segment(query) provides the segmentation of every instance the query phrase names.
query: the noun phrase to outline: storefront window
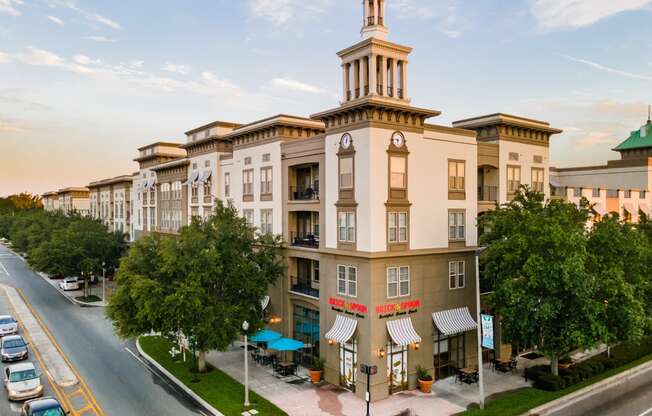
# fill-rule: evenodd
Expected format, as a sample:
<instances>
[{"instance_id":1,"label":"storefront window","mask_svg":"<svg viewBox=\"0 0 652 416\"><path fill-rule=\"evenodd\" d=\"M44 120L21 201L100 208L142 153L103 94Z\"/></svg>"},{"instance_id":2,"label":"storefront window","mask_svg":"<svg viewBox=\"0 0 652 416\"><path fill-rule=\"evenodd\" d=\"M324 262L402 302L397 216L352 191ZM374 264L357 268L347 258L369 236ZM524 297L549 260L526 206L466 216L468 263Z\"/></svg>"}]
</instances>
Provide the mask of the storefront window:
<instances>
[{"instance_id":1,"label":"storefront window","mask_svg":"<svg viewBox=\"0 0 652 416\"><path fill-rule=\"evenodd\" d=\"M319 341L320 337L319 316L319 311L312 310L295 304L294 309L294 333L293 338L310 346L299 350L294 353L295 362L305 367L310 367L314 359L319 357Z\"/></svg>"},{"instance_id":2,"label":"storefront window","mask_svg":"<svg viewBox=\"0 0 652 416\"><path fill-rule=\"evenodd\" d=\"M357 340L352 338L347 344L340 344L340 385L352 391L355 391L355 376L357 365Z\"/></svg>"},{"instance_id":3,"label":"storefront window","mask_svg":"<svg viewBox=\"0 0 652 416\"><path fill-rule=\"evenodd\" d=\"M408 346L399 346L390 341L387 347L387 363L388 373L389 393L392 394L396 392L402 391L407 389L408 385L407 369L408 367Z\"/></svg>"},{"instance_id":4,"label":"storefront window","mask_svg":"<svg viewBox=\"0 0 652 416\"><path fill-rule=\"evenodd\" d=\"M434 342L433 347L435 375L437 380L453 376L458 368L464 368L466 363L465 358L465 338L464 334L460 334L449 336L441 333L435 328Z\"/></svg>"}]
</instances>

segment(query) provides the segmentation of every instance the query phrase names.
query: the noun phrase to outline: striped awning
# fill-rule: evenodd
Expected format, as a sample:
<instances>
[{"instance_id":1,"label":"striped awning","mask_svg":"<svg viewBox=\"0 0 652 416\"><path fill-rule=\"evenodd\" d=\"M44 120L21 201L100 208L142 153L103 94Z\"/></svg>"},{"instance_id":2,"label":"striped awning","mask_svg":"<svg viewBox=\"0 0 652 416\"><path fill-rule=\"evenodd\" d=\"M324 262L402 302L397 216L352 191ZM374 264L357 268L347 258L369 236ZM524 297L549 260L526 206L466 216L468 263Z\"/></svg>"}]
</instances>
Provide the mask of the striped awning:
<instances>
[{"instance_id":1,"label":"striped awning","mask_svg":"<svg viewBox=\"0 0 652 416\"><path fill-rule=\"evenodd\" d=\"M198 181L199 177L199 171L193 171L191 175L186 182L183 183L183 185L192 185Z\"/></svg>"},{"instance_id":2,"label":"striped awning","mask_svg":"<svg viewBox=\"0 0 652 416\"><path fill-rule=\"evenodd\" d=\"M325 335L326 339L335 341L342 344L347 343L354 333L356 329L357 325L357 320L341 315L336 315L335 321L332 327Z\"/></svg>"},{"instance_id":3,"label":"striped awning","mask_svg":"<svg viewBox=\"0 0 652 416\"><path fill-rule=\"evenodd\" d=\"M603 205L600 203L595 203L592 208L598 215L603 216L607 214L607 212Z\"/></svg>"},{"instance_id":4,"label":"striped awning","mask_svg":"<svg viewBox=\"0 0 652 416\"><path fill-rule=\"evenodd\" d=\"M391 338L396 345L403 346L421 342L422 339L412 325L411 318L408 317L399 319L393 320L387 322L387 328Z\"/></svg>"},{"instance_id":5,"label":"striped awning","mask_svg":"<svg viewBox=\"0 0 652 416\"><path fill-rule=\"evenodd\" d=\"M267 295L261 300L261 306L263 311L265 311L269 305L270 303L270 297L271 296Z\"/></svg>"},{"instance_id":6,"label":"striped awning","mask_svg":"<svg viewBox=\"0 0 652 416\"><path fill-rule=\"evenodd\" d=\"M468 308L469 307L463 307L442 311L432 313L433 321L438 330L443 334L450 335L462 333L477 329L477 324L473 319Z\"/></svg>"},{"instance_id":7,"label":"striped awning","mask_svg":"<svg viewBox=\"0 0 652 416\"><path fill-rule=\"evenodd\" d=\"M561 185L557 177L551 176L549 176L549 183L552 187L559 188L561 187Z\"/></svg>"},{"instance_id":8,"label":"striped awning","mask_svg":"<svg viewBox=\"0 0 652 416\"><path fill-rule=\"evenodd\" d=\"M651 215L650 207L647 203L641 202L639 202L639 210L643 212L647 217L650 217Z\"/></svg>"},{"instance_id":9,"label":"striped awning","mask_svg":"<svg viewBox=\"0 0 652 416\"><path fill-rule=\"evenodd\" d=\"M636 215L637 213L634 209L634 208L633 204L629 203L625 203L624 205L623 203L623 209L632 215Z\"/></svg>"},{"instance_id":10,"label":"striped awning","mask_svg":"<svg viewBox=\"0 0 652 416\"><path fill-rule=\"evenodd\" d=\"M145 182L144 189L145 190L146 190L150 189L154 187L156 183L156 179L149 179Z\"/></svg>"},{"instance_id":11,"label":"striped awning","mask_svg":"<svg viewBox=\"0 0 652 416\"><path fill-rule=\"evenodd\" d=\"M200 178L199 177L199 182L203 183L209 180L213 172L211 170L207 170L202 172Z\"/></svg>"}]
</instances>

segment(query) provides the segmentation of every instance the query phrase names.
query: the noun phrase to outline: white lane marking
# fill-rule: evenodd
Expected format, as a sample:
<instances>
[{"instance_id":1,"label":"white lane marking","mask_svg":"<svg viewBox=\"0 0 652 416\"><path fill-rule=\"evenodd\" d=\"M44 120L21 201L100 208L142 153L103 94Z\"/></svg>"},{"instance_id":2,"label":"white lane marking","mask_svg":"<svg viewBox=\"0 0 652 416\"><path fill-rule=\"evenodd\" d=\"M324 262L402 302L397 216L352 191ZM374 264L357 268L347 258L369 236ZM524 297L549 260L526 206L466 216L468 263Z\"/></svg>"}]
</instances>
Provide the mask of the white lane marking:
<instances>
[{"instance_id":1,"label":"white lane marking","mask_svg":"<svg viewBox=\"0 0 652 416\"><path fill-rule=\"evenodd\" d=\"M640 416L645 416L651 413L652 413L652 408L649 408L649 409L639 415Z\"/></svg>"},{"instance_id":2,"label":"white lane marking","mask_svg":"<svg viewBox=\"0 0 652 416\"><path fill-rule=\"evenodd\" d=\"M1 261L0 263L0 268L2 268L2 269L7 276L11 276L10 275L5 267L2 263Z\"/></svg>"},{"instance_id":3,"label":"white lane marking","mask_svg":"<svg viewBox=\"0 0 652 416\"><path fill-rule=\"evenodd\" d=\"M143 365L150 372L155 375L169 386L176 389L177 386L175 385L170 384L166 379L162 377L158 374L154 372L146 362L139 357L131 350L127 347L123 348ZM199 413L200 413L205 416L209 416L201 410L198 409Z\"/></svg>"}]
</instances>

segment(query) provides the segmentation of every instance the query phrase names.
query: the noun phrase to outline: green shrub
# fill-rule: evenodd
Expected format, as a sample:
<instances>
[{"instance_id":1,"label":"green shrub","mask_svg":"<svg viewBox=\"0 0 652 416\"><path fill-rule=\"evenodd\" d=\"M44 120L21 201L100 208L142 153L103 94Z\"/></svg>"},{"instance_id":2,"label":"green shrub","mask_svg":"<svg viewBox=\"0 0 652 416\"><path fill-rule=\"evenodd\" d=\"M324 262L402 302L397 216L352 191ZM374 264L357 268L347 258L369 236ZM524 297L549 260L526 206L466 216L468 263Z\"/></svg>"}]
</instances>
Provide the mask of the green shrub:
<instances>
[{"instance_id":1,"label":"green shrub","mask_svg":"<svg viewBox=\"0 0 652 416\"><path fill-rule=\"evenodd\" d=\"M543 390L552 391L556 391L561 389L565 387L564 381L561 376L557 376L550 374L541 374L538 378L534 383L534 387Z\"/></svg>"}]
</instances>

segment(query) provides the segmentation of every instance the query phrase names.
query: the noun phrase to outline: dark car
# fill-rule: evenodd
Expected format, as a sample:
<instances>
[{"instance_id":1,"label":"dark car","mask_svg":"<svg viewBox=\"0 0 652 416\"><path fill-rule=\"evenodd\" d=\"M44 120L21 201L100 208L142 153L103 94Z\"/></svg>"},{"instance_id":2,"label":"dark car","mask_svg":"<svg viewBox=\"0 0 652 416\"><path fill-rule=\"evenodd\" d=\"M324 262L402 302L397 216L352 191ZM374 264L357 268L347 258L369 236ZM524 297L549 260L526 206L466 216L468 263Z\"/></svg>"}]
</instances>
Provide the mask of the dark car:
<instances>
[{"instance_id":1,"label":"dark car","mask_svg":"<svg viewBox=\"0 0 652 416\"><path fill-rule=\"evenodd\" d=\"M0 357L3 362L16 361L23 360L28 358L28 351L27 344L24 340L20 335L12 335L3 337L0 341Z\"/></svg>"},{"instance_id":2,"label":"dark car","mask_svg":"<svg viewBox=\"0 0 652 416\"><path fill-rule=\"evenodd\" d=\"M29 400L22 406L21 416L64 416L69 414L69 411L65 411L58 401L54 398L50 397L42 397L44 398Z\"/></svg>"}]
</instances>

